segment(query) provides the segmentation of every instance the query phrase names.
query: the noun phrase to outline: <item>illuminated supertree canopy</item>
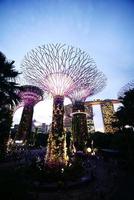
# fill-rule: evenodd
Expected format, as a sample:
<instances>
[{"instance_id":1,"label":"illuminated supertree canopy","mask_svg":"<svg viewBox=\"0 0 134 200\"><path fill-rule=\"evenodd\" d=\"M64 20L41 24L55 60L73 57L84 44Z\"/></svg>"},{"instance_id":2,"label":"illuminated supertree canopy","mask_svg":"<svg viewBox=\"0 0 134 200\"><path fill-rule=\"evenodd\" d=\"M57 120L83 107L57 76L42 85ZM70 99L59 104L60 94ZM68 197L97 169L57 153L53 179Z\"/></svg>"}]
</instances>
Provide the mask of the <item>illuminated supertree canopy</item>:
<instances>
[{"instance_id":1,"label":"illuminated supertree canopy","mask_svg":"<svg viewBox=\"0 0 134 200\"><path fill-rule=\"evenodd\" d=\"M69 94L68 97L71 99L72 103L78 102L82 102L86 100L87 97L97 94L97 93L102 91L106 85L106 79L105 75L101 72L97 71L94 71L93 77L89 77L89 79L87 74L87 78L85 82L85 85L80 85L82 86L78 88Z\"/></svg>"},{"instance_id":2,"label":"illuminated supertree canopy","mask_svg":"<svg viewBox=\"0 0 134 200\"><path fill-rule=\"evenodd\" d=\"M37 86L29 85L23 85L25 86L21 86L21 89L19 93L18 92L19 97L20 95L21 103L19 104L24 105L24 106L18 131L15 138L15 142L19 142L21 141L23 143L29 142L29 140L31 133L32 119L33 115L34 105L40 101L43 100L43 91L39 88Z\"/></svg>"},{"instance_id":3,"label":"illuminated supertree canopy","mask_svg":"<svg viewBox=\"0 0 134 200\"><path fill-rule=\"evenodd\" d=\"M118 93L118 98L123 97L124 97L125 93L126 92L130 90L134 90L134 80L131 81L122 87Z\"/></svg>"},{"instance_id":4,"label":"illuminated supertree canopy","mask_svg":"<svg viewBox=\"0 0 134 200\"><path fill-rule=\"evenodd\" d=\"M73 115L72 122L72 129L74 141L74 145L76 149L76 151L80 151L78 150L85 151L86 149L86 144L88 137L87 122L84 104L84 102L88 96L91 96L101 91L106 85L106 79L105 75L101 72L96 70L94 70L93 76L86 79L85 85L82 86L78 88L69 94L68 96L71 100L73 104L72 111L72 117Z\"/></svg>"},{"instance_id":5,"label":"illuminated supertree canopy","mask_svg":"<svg viewBox=\"0 0 134 200\"><path fill-rule=\"evenodd\" d=\"M33 50L26 55L23 61L22 65L23 73L27 81L41 87L44 90L49 92L54 96L60 95L61 96L65 96L75 89L77 85L81 85L84 81L88 81L86 79L91 77L93 79L94 74L96 70L96 66L93 60L86 53L79 49L77 49L73 48L75 47L58 44L54 45L55 44L48 44L50 45L46 45L40 46L34 50Z\"/></svg>"},{"instance_id":6,"label":"illuminated supertree canopy","mask_svg":"<svg viewBox=\"0 0 134 200\"><path fill-rule=\"evenodd\" d=\"M39 87L44 91L51 93L54 98L53 109L52 129L51 134L51 138L52 144L48 146L47 152L48 152L46 157L47 163L57 163L65 164L66 160L65 137L64 138L63 123L64 108L63 104L65 95L67 96L76 89L83 85L87 85L87 79L91 78L90 79L90 84L94 78L97 71L96 65L92 58L87 54L83 51L78 48L73 47L60 44L49 44L40 46L35 49L30 51L25 57L22 64L23 74L27 81Z\"/></svg>"},{"instance_id":7,"label":"illuminated supertree canopy","mask_svg":"<svg viewBox=\"0 0 134 200\"><path fill-rule=\"evenodd\" d=\"M23 101L25 105L28 104L35 104L42 100L43 98L43 91L38 87L31 85L23 85L25 86L21 86L22 90L22 91L19 92L19 95L21 99L21 101Z\"/></svg>"}]
</instances>

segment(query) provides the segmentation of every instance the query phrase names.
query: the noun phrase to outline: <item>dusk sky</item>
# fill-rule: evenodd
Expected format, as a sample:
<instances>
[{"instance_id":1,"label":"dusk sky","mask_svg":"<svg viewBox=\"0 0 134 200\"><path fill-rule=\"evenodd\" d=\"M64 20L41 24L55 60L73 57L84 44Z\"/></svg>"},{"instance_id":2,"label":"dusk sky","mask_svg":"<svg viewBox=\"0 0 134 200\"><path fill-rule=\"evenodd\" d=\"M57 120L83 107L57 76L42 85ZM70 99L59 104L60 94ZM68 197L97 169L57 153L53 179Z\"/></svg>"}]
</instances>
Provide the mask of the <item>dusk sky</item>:
<instances>
[{"instance_id":1,"label":"dusk sky","mask_svg":"<svg viewBox=\"0 0 134 200\"><path fill-rule=\"evenodd\" d=\"M117 94L121 87L130 81L134 79L134 4L134 0L124 0L25 0L21 1L17 0L0 0L0 50L6 55L8 59L15 60L16 69L20 71L21 62L25 54L33 48L43 44L52 43L63 43L77 47L85 51L95 60L98 67L107 77L107 86L103 91L87 100L98 99L112 99L117 98ZM42 115L38 107L35 111L34 117ZM45 109L45 101L42 103ZM42 118L47 118L49 114L48 114ZM51 116L51 109L49 112ZM16 120L18 115L16 114Z\"/></svg>"}]
</instances>

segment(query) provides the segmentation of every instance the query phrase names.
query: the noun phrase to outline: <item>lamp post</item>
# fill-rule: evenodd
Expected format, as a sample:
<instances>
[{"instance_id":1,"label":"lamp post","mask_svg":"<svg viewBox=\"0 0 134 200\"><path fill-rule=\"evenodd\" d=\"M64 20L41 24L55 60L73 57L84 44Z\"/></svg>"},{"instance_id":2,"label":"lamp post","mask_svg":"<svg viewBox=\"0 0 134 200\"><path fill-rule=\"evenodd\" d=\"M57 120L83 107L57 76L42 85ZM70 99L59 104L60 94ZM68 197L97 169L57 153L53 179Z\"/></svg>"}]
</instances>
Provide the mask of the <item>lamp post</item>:
<instances>
[{"instance_id":1,"label":"lamp post","mask_svg":"<svg viewBox=\"0 0 134 200\"><path fill-rule=\"evenodd\" d=\"M127 130L126 135L125 133L127 145L126 146L127 150L128 162L131 163L133 159L132 152L132 145L131 136L133 135L131 135L133 132L132 126L128 125L125 125L125 127Z\"/></svg>"},{"instance_id":2,"label":"lamp post","mask_svg":"<svg viewBox=\"0 0 134 200\"><path fill-rule=\"evenodd\" d=\"M91 155L95 155L94 146L94 141L92 139L91 144L91 153L92 151Z\"/></svg>"}]
</instances>

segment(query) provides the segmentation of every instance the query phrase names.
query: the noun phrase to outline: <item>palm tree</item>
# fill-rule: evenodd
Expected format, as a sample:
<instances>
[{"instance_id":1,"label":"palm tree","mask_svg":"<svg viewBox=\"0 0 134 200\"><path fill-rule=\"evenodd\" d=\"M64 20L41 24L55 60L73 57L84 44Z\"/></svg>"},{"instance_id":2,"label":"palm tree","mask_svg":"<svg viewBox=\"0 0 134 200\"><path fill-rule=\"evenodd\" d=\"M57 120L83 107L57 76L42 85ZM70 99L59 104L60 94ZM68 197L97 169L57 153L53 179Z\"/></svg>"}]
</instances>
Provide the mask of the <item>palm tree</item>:
<instances>
[{"instance_id":1,"label":"palm tree","mask_svg":"<svg viewBox=\"0 0 134 200\"><path fill-rule=\"evenodd\" d=\"M2 105L4 106L6 105L13 106L18 103L19 99L19 97L17 95L17 90L21 89L20 88L15 81L16 77L20 74L13 68L15 68L14 63L14 61L8 62L6 59L6 58L3 53L0 52L0 103L1 107Z\"/></svg>"},{"instance_id":2,"label":"palm tree","mask_svg":"<svg viewBox=\"0 0 134 200\"><path fill-rule=\"evenodd\" d=\"M7 141L9 134L10 129L12 122L12 108L18 103L20 99L17 94L17 92L20 88L20 87L15 81L16 77L20 74L13 68L15 68L14 63L14 61L8 62L10 61L7 61L5 56L1 51L0 53L0 157L4 155L5 151L5 144Z\"/></svg>"}]
</instances>

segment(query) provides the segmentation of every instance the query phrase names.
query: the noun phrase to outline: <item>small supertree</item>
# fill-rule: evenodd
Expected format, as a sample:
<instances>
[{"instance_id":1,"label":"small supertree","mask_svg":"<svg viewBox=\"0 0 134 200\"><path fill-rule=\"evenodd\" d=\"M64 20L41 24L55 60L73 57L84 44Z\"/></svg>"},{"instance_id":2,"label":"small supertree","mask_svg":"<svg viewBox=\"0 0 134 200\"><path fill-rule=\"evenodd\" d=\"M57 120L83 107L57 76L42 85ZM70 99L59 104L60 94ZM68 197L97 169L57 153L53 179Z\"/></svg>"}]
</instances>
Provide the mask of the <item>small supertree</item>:
<instances>
[{"instance_id":1,"label":"small supertree","mask_svg":"<svg viewBox=\"0 0 134 200\"><path fill-rule=\"evenodd\" d=\"M81 84L84 84L89 76L92 77L96 68L94 61L89 57L86 53L79 49L75 49L74 47L59 44L53 45L55 44L50 44L46 45L40 46L34 50L33 50L26 55L22 64L23 73L27 81L42 88L42 90L51 93L53 97L53 111L52 124L52 128L50 136L51 140L51 144L48 144L47 153L45 160L49 165L53 164L53 163L57 165L62 164L66 164L67 156L66 158L66 153L65 134L63 128L63 123L64 107L63 105L64 101L64 97L69 95L73 90L81 86Z\"/></svg>"},{"instance_id":2,"label":"small supertree","mask_svg":"<svg viewBox=\"0 0 134 200\"><path fill-rule=\"evenodd\" d=\"M106 79L105 75L97 70L94 70L94 73L92 77L87 78L86 85L84 85L79 88L78 88L68 95L68 96L71 100L73 105L72 110L72 129L74 141L74 145L76 149L76 151L85 151L86 149L86 144L88 137L87 122L85 108L84 103L87 97L91 96L101 91L106 85Z\"/></svg>"},{"instance_id":3,"label":"small supertree","mask_svg":"<svg viewBox=\"0 0 134 200\"><path fill-rule=\"evenodd\" d=\"M25 143L29 142L29 141L31 134L32 120L34 108L35 104L36 104L43 99L43 91L39 88L37 86L29 85L25 85L20 87L22 88L18 94L21 100L21 105L25 105L24 106L22 114L21 119L19 126L18 131L15 137L15 142L21 143Z\"/></svg>"}]
</instances>

